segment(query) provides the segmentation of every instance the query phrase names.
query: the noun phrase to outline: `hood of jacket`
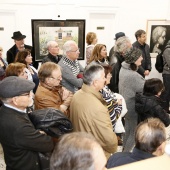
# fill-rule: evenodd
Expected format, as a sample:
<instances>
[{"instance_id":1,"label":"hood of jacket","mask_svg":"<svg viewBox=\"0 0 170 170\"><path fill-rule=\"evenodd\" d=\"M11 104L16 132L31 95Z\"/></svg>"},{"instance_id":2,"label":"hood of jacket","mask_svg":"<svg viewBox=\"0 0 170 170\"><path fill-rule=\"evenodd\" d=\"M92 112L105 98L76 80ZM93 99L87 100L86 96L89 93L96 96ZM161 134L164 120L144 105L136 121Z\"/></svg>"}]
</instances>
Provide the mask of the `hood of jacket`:
<instances>
[{"instance_id":1,"label":"hood of jacket","mask_svg":"<svg viewBox=\"0 0 170 170\"><path fill-rule=\"evenodd\" d=\"M155 96L146 96L141 93L137 93L135 97L135 108L138 113L145 113L150 111L150 110L158 105L159 105L159 98Z\"/></svg>"}]
</instances>

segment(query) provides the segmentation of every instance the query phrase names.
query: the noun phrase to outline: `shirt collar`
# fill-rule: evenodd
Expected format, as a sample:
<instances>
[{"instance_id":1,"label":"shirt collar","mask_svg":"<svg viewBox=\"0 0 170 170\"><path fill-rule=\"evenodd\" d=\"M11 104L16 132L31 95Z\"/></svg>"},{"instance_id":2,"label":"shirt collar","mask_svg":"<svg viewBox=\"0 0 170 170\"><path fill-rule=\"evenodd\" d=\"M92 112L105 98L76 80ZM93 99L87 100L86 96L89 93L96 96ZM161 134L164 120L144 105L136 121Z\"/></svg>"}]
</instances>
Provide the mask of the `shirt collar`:
<instances>
[{"instance_id":1,"label":"shirt collar","mask_svg":"<svg viewBox=\"0 0 170 170\"><path fill-rule=\"evenodd\" d=\"M20 112L22 112L26 113L26 108L25 110L21 110L15 107L8 104L6 104L4 103L5 106L9 108L11 108Z\"/></svg>"}]
</instances>

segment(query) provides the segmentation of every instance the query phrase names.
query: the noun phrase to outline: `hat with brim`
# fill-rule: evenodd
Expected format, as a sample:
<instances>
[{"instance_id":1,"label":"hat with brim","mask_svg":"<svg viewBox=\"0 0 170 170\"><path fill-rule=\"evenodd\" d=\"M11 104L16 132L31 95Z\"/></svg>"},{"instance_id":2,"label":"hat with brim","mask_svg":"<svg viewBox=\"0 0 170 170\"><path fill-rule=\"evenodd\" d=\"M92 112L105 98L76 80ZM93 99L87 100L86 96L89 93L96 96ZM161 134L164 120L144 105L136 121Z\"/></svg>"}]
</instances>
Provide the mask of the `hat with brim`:
<instances>
[{"instance_id":1,"label":"hat with brim","mask_svg":"<svg viewBox=\"0 0 170 170\"><path fill-rule=\"evenodd\" d=\"M10 76L8 77L7 77L1 81L0 82L0 98L11 98L13 97L22 95L22 94L30 92L35 86L34 82L30 81L31 80L26 80L26 79L15 76Z\"/></svg>"},{"instance_id":2,"label":"hat with brim","mask_svg":"<svg viewBox=\"0 0 170 170\"><path fill-rule=\"evenodd\" d=\"M119 32L115 34L115 38L114 39L116 40L121 37L125 36L125 33L121 32Z\"/></svg>"},{"instance_id":3,"label":"hat with brim","mask_svg":"<svg viewBox=\"0 0 170 170\"><path fill-rule=\"evenodd\" d=\"M27 37L25 35L21 35L23 34L19 31L18 31L13 33L13 37L11 37L12 39L17 40L21 40Z\"/></svg>"}]
</instances>

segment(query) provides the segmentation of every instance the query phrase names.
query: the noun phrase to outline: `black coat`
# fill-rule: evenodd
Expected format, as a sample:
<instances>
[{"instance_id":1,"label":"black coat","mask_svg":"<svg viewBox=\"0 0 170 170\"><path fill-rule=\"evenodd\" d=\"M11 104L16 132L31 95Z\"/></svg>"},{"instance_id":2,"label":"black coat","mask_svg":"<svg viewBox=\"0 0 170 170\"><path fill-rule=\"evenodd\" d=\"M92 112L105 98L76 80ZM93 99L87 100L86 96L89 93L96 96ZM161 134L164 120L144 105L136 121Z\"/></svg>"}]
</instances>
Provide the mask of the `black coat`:
<instances>
[{"instance_id":1,"label":"black coat","mask_svg":"<svg viewBox=\"0 0 170 170\"><path fill-rule=\"evenodd\" d=\"M58 64L58 63L62 57L62 55L53 56L50 52L46 57L43 58L42 63L42 64L46 62L53 62L57 64Z\"/></svg>"},{"instance_id":2,"label":"black coat","mask_svg":"<svg viewBox=\"0 0 170 170\"><path fill-rule=\"evenodd\" d=\"M110 81L110 84L108 86L110 90L116 93L119 93L118 85L119 83L119 73L121 68L121 64L124 60L123 56L121 55L117 52L115 52L115 56L117 59L117 61L114 65L112 71L112 77Z\"/></svg>"},{"instance_id":3,"label":"black coat","mask_svg":"<svg viewBox=\"0 0 170 170\"><path fill-rule=\"evenodd\" d=\"M17 48L17 46L15 45L8 50L6 56L7 54L7 60L8 64L13 63L15 60L16 55L18 51ZM25 49L33 50L32 49L32 47L28 45L26 45L24 44Z\"/></svg>"},{"instance_id":4,"label":"black coat","mask_svg":"<svg viewBox=\"0 0 170 170\"><path fill-rule=\"evenodd\" d=\"M131 152L118 152L112 155L109 159L107 163L107 168L112 168L123 165L139 161L154 157L155 156L151 154L140 150L136 148L134 148L131 154Z\"/></svg>"},{"instance_id":5,"label":"black coat","mask_svg":"<svg viewBox=\"0 0 170 170\"><path fill-rule=\"evenodd\" d=\"M15 60L16 55L18 51L17 48L17 46L15 45L13 46L7 51L6 56L8 64L13 63ZM38 68L38 62L35 61L35 55L34 50L32 46L26 45L24 44L25 49L29 49L31 52L31 56L33 57L32 61L33 59L33 66L36 68Z\"/></svg>"},{"instance_id":6,"label":"black coat","mask_svg":"<svg viewBox=\"0 0 170 170\"><path fill-rule=\"evenodd\" d=\"M165 111L161 106L161 99L155 96L146 96L140 93L137 93L136 96L135 100L136 100L135 108L137 113L138 113L139 122L151 117L158 118L164 123L166 127L169 126L170 122L169 114L165 112Z\"/></svg>"},{"instance_id":7,"label":"black coat","mask_svg":"<svg viewBox=\"0 0 170 170\"><path fill-rule=\"evenodd\" d=\"M133 43L133 47L137 48L141 50L143 59L141 65L138 70L138 73L142 75L143 77L144 75L145 70L147 70L151 71L151 62L150 49L148 44L141 45L138 41L137 41Z\"/></svg>"},{"instance_id":8,"label":"black coat","mask_svg":"<svg viewBox=\"0 0 170 170\"><path fill-rule=\"evenodd\" d=\"M53 145L52 138L46 135L42 134L37 130L34 127L29 118L27 114L23 112L20 112L11 108L9 108L3 105L0 109L0 142L3 148L4 152L4 154L5 162L7 166L6 170L40 170L39 164L38 153L39 152L51 152L54 146Z\"/></svg>"}]
</instances>

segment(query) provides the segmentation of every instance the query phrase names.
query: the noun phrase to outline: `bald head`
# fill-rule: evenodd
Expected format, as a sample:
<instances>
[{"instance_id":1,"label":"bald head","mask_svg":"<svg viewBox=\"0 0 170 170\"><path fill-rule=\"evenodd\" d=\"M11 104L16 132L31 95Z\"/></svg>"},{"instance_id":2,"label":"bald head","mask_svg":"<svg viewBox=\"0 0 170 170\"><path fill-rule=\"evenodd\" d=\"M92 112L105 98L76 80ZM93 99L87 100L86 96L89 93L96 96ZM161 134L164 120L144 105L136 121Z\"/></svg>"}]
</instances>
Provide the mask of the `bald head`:
<instances>
[{"instance_id":1,"label":"bald head","mask_svg":"<svg viewBox=\"0 0 170 170\"><path fill-rule=\"evenodd\" d=\"M166 136L165 127L163 123L162 123L160 119L154 118L150 118L142 122L138 125L136 130L135 135L136 148L137 148L143 151L151 153L155 152L160 145L164 142L166 141Z\"/></svg>"}]
</instances>

